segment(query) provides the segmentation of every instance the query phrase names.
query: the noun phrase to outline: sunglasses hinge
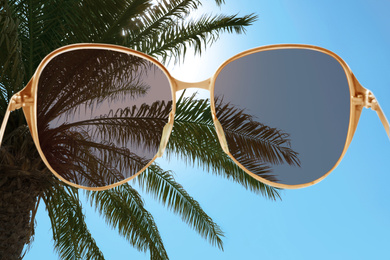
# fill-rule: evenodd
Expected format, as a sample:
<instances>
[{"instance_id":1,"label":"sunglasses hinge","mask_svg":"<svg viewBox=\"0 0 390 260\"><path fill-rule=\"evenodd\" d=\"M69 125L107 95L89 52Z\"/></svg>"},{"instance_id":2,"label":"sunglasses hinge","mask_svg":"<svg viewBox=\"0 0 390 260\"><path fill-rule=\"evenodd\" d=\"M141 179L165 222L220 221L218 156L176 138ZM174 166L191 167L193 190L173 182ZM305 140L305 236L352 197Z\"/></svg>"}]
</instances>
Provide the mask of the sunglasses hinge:
<instances>
[{"instance_id":1,"label":"sunglasses hinge","mask_svg":"<svg viewBox=\"0 0 390 260\"><path fill-rule=\"evenodd\" d=\"M370 108L375 111L376 111L378 107L378 103L375 97L371 92L367 90L365 94L359 94L355 97L352 97L352 100L355 105L363 106L366 108Z\"/></svg>"},{"instance_id":2,"label":"sunglasses hinge","mask_svg":"<svg viewBox=\"0 0 390 260\"><path fill-rule=\"evenodd\" d=\"M10 111L15 111L13 110L19 109L26 106L31 106L33 103L33 98L27 95L21 95L20 93L16 93L16 94L12 96L9 107Z\"/></svg>"}]
</instances>

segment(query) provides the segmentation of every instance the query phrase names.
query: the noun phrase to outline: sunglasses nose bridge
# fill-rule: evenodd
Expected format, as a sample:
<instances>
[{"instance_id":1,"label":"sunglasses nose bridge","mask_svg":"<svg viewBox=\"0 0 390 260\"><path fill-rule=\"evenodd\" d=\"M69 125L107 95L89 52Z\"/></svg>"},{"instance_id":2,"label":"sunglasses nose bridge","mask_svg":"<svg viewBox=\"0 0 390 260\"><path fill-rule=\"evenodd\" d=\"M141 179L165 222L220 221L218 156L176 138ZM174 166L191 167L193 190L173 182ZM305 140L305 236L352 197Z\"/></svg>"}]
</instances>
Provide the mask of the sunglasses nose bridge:
<instances>
[{"instance_id":1,"label":"sunglasses nose bridge","mask_svg":"<svg viewBox=\"0 0 390 260\"><path fill-rule=\"evenodd\" d=\"M197 82L185 82L178 80L174 78L173 80L174 82L174 91L185 90L183 89L192 88L199 88L203 89L208 90L210 91L211 85L211 78L207 79L203 81Z\"/></svg>"}]
</instances>

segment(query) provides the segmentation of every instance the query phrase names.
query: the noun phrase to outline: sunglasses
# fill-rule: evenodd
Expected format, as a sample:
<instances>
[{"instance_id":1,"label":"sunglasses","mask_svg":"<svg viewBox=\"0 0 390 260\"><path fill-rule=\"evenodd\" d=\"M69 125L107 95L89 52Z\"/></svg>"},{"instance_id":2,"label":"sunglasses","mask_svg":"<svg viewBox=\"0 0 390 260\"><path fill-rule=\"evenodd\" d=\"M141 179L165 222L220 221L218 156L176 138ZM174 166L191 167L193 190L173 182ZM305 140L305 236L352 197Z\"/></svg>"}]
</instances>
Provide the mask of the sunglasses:
<instances>
[{"instance_id":1,"label":"sunglasses","mask_svg":"<svg viewBox=\"0 0 390 260\"><path fill-rule=\"evenodd\" d=\"M114 187L130 180L146 169L157 158L162 156L171 133L177 126L173 127L176 108L186 99L182 96L177 102L175 92L193 87L209 90L211 114L217 137L224 152L243 170L254 178L266 184L280 188L301 188L317 183L323 179L338 165L352 140L363 106L376 111L390 139L389 124L373 93L361 86L346 63L333 52L316 46L296 44L284 44L261 47L242 52L223 63L212 77L201 82L193 83L183 82L173 78L164 66L153 58L140 52L119 46L103 44L76 44L59 48L44 58L26 87L11 98L1 127L0 138L2 141L10 111L22 108L35 144L43 161L56 177L69 185L90 190L101 190Z\"/></svg>"}]
</instances>

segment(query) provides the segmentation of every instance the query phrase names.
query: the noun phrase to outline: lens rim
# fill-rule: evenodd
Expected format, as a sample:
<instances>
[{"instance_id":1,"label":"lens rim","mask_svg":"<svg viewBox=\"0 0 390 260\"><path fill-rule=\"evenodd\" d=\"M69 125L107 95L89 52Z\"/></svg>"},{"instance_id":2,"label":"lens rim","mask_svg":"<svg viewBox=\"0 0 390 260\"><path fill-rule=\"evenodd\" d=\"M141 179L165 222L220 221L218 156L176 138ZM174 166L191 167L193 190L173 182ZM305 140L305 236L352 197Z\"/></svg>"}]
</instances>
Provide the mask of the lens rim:
<instances>
[{"instance_id":1,"label":"lens rim","mask_svg":"<svg viewBox=\"0 0 390 260\"><path fill-rule=\"evenodd\" d=\"M345 154L352 140L354 132L355 132L362 109L362 107L353 102L352 96L354 97L361 93L365 93L366 91L356 79L351 70L345 61L341 59L338 55L324 48L312 45L300 44L278 44L274 45L271 45L254 48L240 53L234 56L222 63L214 74L211 79L210 96L210 107L219 140L223 149L230 158L243 170L252 177L268 185L278 188L296 189L310 186L319 182L325 178L338 166ZM282 49L303 49L317 51L325 54L335 59L342 67L346 76L349 88L350 96L350 113L347 134L343 150L338 160L330 170L320 177L313 181L301 184L285 184L273 182L259 176L246 169L241 163L237 161L229 151L224 132L216 115L214 95L215 83L221 71L230 63L243 57L256 53L273 50L280 50Z\"/></svg>"},{"instance_id":2,"label":"lens rim","mask_svg":"<svg viewBox=\"0 0 390 260\"><path fill-rule=\"evenodd\" d=\"M155 59L144 53L120 46L107 44L94 44L82 43L80 44L74 44L65 46L55 50L49 54L42 60L27 86L23 91L24 96L32 97L33 101L32 106L27 106L23 107L32 136L34 142L43 161L50 171L58 178L65 183L74 187L93 191L106 190L117 186L129 181L137 176L153 163L165 147L161 147L165 145L170 133L162 133L161 140L160 149L147 165L146 165L138 172L132 176L116 183L100 187L89 187L73 183L65 179L53 169L44 154L41 148L37 128L37 104L38 82L43 70L50 61L57 56L70 51L86 49L95 49L115 51L139 57L151 62L160 68L166 76L170 84L172 99L172 107L167 124L173 125L173 120L176 109L176 94L173 87L175 83L174 79L163 65Z\"/></svg>"}]
</instances>

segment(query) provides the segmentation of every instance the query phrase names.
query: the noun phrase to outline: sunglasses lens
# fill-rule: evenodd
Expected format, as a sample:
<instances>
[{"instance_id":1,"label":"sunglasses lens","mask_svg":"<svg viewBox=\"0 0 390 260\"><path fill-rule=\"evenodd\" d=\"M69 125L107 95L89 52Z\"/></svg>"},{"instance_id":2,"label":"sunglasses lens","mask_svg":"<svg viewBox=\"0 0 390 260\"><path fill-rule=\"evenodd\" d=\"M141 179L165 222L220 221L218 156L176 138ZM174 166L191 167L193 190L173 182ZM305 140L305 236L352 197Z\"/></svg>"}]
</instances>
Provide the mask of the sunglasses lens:
<instances>
[{"instance_id":1,"label":"sunglasses lens","mask_svg":"<svg viewBox=\"0 0 390 260\"><path fill-rule=\"evenodd\" d=\"M145 59L129 54L116 51L97 49L79 49L62 53L52 59L44 68L39 79L37 97L37 122L40 147L48 163L61 177L72 183L86 187L102 187L114 184L133 176L145 167L153 158L159 149L163 128L167 122L172 105L172 95L169 81L165 73L155 64Z\"/></svg>"},{"instance_id":2,"label":"sunglasses lens","mask_svg":"<svg viewBox=\"0 0 390 260\"><path fill-rule=\"evenodd\" d=\"M218 74L215 84L215 97L216 115L224 130L230 152L237 161L249 171L272 182L289 185L306 184L315 181L323 176L335 166L342 154L346 141L350 116L350 94L348 81L344 69L336 59L324 53L308 49L278 49L254 53L235 60L227 64Z\"/></svg>"}]
</instances>

